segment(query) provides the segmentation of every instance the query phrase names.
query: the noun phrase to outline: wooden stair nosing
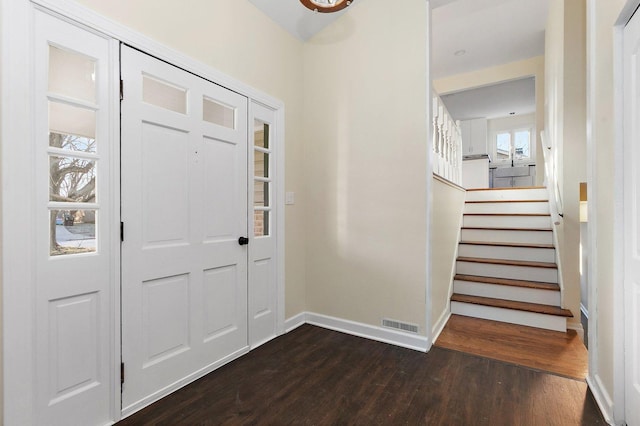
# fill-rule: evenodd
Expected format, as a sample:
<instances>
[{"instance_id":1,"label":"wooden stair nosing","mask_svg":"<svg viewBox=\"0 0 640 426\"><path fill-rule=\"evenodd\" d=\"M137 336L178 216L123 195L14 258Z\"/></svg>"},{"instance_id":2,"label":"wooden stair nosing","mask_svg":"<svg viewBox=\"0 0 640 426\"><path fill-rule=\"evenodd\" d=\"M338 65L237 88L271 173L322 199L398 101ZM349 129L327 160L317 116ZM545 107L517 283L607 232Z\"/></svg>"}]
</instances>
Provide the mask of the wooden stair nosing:
<instances>
[{"instance_id":1,"label":"wooden stair nosing","mask_svg":"<svg viewBox=\"0 0 640 426\"><path fill-rule=\"evenodd\" d=\"M451 298L451 301L474 304L498 308L508 309L564 317L573 317L573 314L569 310L556 306L514 301L509 300L465 295L454 293Z\"/></svg>"},{"instance_id":2,"label":"wooden stair nosing","mask_svg":"<svg viewBox=\"0 0 640 426\"><path fill-rule=\"evenodd\" d=\"M509 279L503 278L489 277L461 274L456 274L453 280L488 284L535 289L560 292L559 284L553 283Z\"/></svg>"},{"instance_id":3,"label":"wooden stair nosing","mask_svg":"<svg viewBox=\"0 0 640 426\"><path fill-rule=\"evenodd\" d=\"M507 228L485 227L464 227L464 226L460 229L477 230L482 230L505 231L538 231L551 232L554 231L550 228Z\"/></svg>"},{"instance_id":4,"label":"wooden stair nosing","mask_svg":"<svg viewBox=\"0 0 640 426\"><path fill-rule=\"evenodd\" d=\"M547 203L549 199L526 199L524 200L466 200L465 203L475 204L478 203L536 203L541 202Z\"/></svg>"},{"instance_id":5,"label":"wooden stair nosing","mask_svg":"<svg viewBox=\"0 0 640 426\"><path fill-rule=\"evenodd\" d=\"M522 266L527 267L531 267L551 269L557 269L557 264L548 262L528 261L511 260L501 259L486 258L466 257L459 257L455 260L460 261L474 263L481 263L499 265Z\"/></svg>"},{"instance_id":6,"label":"wooden stair nosing","mask_svg":"<svg viewBox=\"0 0 640 426\"><path fill-rule=\"evenodd\" d=\"M538 189L546 189L546 187L542 186L528 186L524 187L517 187L495 188L478 188L466 189L467 192L494 191L517 190Z\"/></svg>"},{"instance_id":7,"label":"wooden stair nosing","mask_svg":"<svg viewBox=\"0 0 640 426\"><path fill-rule=\"evenodd\" d=\"M471 241L463 241L465 240L459 242L459 244L472 245L477 245L496 246L503 247L526 248L534 248L551 249L555 249L555 246L552 244L545 244L523 243L515 243L493 242Z\"/></svg>"}]
</instances>

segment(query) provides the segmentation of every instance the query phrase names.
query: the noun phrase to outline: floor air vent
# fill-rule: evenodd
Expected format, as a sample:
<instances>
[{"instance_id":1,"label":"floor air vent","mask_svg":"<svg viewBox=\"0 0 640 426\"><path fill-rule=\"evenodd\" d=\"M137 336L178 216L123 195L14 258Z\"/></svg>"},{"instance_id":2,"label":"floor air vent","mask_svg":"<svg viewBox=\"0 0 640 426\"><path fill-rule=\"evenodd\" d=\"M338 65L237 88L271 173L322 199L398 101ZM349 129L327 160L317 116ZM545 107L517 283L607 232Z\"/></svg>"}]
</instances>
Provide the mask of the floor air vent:
<instances>
[{"instance_id":1,"label":"floor air vent","mask_svg":"<svg viewBox=\"0 0 640 426\"><path fill-rule=\"evenodd\" d=\"M385 327L397 329L413 333L418 333L418 326L414 324L405 323L385 318L382 321L382 325Z\"/></svg>"}]
</instances>

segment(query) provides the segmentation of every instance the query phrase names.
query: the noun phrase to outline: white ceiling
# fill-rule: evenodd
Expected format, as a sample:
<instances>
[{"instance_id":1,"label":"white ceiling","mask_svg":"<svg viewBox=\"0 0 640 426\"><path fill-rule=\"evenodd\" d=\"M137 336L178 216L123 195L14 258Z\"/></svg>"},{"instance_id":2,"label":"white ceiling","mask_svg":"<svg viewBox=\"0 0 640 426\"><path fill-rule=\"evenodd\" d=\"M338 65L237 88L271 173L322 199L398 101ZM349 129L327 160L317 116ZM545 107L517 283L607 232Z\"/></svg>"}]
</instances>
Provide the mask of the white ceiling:
<instances>
[{"instance_id":1,"label":"white ceiling","mask_svg":"<svg viewBox=\"0 0 640 426\"><path fill-rule=\"evenodd\" d=\"M432 12L432 78L437 79L443 77L533 57L544 54L544 33L548 10L549 0L434 0L435 6ZM461 56L455 56L455 52L463 50L467 53Z\"/></svg>"},{"instance_id":2,"label":"white ceiling","mask_svg":"<svg viewBox=\"0 0 640 426\"><path fill-rule=\"evenodd\" d=\"M535 80L533 77L482 87L440 96L452 117L456 120L465 120L477 118L485 118L489 119L509 116L513 112L517 115L535 113Z\"/></svg>"},{"instance_id":3,"label":"white ceiling","mask_svg":"<svg viewBox=\"0 0 640 426\"><path fill-rule=\"evenodd\" d=\"M544 34L550 0L431 0L432 12L432 78L435 79L525 59L544 54ZM535 81L531 78L478 88L441 97L454 118L462 120L481 117L490 118L504 117L515 111L517 115L535 112ZM352 5L339 12L329 14L315 13L307 9L297 0L248 0L297 39L305 41L365 0L354 0ZM464 50L464 56L455 54Z\"/></svg>"},{"instance_id":4,"label":"white ceiling","mask_svg":"<svg viewBox=\"0 0 640 426\"><path fill-rule=\"evenodd\" d=\"M248 0L279 25L295 37L303 41L307 40L348 11L352 7L360 1L355 0L353 4L339 12L329 13L316 13L308 9L301 4L299 0Z\"/></svg>"},{"instance_id":5,"label":"white ceiling","mask_svg":"<svg viewBox=\"0 0 640 426\"><path fill-rule=\"evenodd\" d=\"M447 76L537 56L544 54L544 31L546 22L549 0L431 0L432 12L432 78L436 79ZM315 13L307 9L297 0L248 0L279 25L298 39L305 41L353 8L366 0L354 0L352 5L335 14ZM455 52L463 50L467 53L456 57Z\"/></svg>"}]
</instances>

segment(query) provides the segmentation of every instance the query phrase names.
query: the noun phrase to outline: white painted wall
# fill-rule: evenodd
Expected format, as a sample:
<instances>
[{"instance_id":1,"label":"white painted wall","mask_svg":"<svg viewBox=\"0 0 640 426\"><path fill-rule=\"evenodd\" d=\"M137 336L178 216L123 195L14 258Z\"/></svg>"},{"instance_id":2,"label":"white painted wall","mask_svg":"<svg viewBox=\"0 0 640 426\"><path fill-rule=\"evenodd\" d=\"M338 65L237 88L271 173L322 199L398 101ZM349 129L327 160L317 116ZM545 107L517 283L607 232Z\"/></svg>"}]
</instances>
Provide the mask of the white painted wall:
<instances>
[{"instance_id":1,"label":"white painted wall","mask_svg":"<svg viewBox=\"0 0 640 426\"><path fill-rule=\"evenodd\" d=\"M580 182L586 181L586 4L581 0L551 1L546 34L545 78L546 84L546 114L547 132L552 148L551 152L557 166L556 175L559 191L562 201L563 220L557 228L559 249L561 257L564 292L563 297L565 308L570 309L574 317L568 320L568 327L580 329L580 260L579 253L580 235L579 208Z\"/></svg>"},{"instance_id":2,"label":"white painted wall","mask_svg":"<svg viewBox=\"0 0 640 426\"><path fill-rule=\"evenodd\" d=\"M159 2L155 0L77 0L82 4L111 19L192 57L266 93L283 101L285 105L286 190L295 192L296 205L287 205L285 226L286 240L286 318L291 317L305 310L305 208L307 197L304 190L303 138L302 115L302 43L284 31L248 1L228 0L192 0L187 4L180 2Z\"/></svg>"},{"instance_id":3,"label":"white painted wall","mask_svg":"<svg viewBox=\"0 0 640 426\"><path fill-rule=\"evenodd\" d=\"M472 88L495 84L501 82L520 79L524 77L535 76L536 89L536 127L538 132L545 128L545 59L542 55L533 58L466 73L441 78L433 81L434 89L438 94L444 94L456 92ZM540 142L537 137L536 150L536 167L538 171L543 170L544 161ZM541 186L544 174L536 172L536 184Z\"/></svg>"},{"instance_id":4,"label":"white painted wall","mask_svg":"<svg viewBox=\"0 0 640 426\"><path fill-rule=\"evenodd\" d=\"M430 146L427 140L427 109L426 2L422 0L404 0L391 7L386 0L368 0L354 5L350 11L309 41L304 48L304 111L306 190L309 195L307 210L307 305L309 311L377 326L386 317L419 325L419 334L426 335L426 261L427 157Z\"/></svg>"},{"instance_id":5,"label":"white painted wall","mask_svg":"<svg viewBox=\"0 0 640 426\"><path fill-rule=\"evenodd\" d=\"M433 334L437 332L449 311L449 301L451 294L453 273L455 273L455 261L457 252L458 240L466 192L434 177L432 186L433 198L432 232L430 240L432 246L431 257L432 266L431 271L431 321Z\"/></svg>"}]
</instances>

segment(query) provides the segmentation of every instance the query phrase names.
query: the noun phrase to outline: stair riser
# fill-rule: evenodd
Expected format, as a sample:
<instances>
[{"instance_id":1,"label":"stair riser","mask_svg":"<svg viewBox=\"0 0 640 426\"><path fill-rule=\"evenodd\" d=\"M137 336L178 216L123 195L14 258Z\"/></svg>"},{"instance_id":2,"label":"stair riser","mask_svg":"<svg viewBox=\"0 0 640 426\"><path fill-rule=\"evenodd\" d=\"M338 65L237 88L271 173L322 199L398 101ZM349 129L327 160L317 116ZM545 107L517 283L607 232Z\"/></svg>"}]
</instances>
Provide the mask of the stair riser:
<instances>
[{"instance_id":1,"label":"stair riser","mask_svg":"<svg viewBox=\"0 0 640 426\"><path fill-rule=\"evenodd\" d=\"M551 221L550 216L485 216L465 215L463 221L465 227L499 228L497 227L510 228L520 228L525 229L530 228L551 228Z\"/></svg>"},{"instance_id":2,"label":"stair riser","mask_svg":"<svg viewBox=\"0 0 640 426\"><path fill-rule=\"evenodd\" d=\"M497 321L551 330L555 331L566 332L566 318L543 314L485 306L451 301L451 312L454 314Z\"/></svg>"},{"instance_id":3,"label":"stair riser","mask_svg":"<svg viewBox=\"0 0 640 426\"><path fill-rule=\"evenodd\" d=\"M507 230L495 230L473 229L461 229L461 241L492 242L497 243L519 243L542 244L553 244L553 235L551 230L547 231Z\"/></svg>"},{"instance_id":4,"label":"stair riser","mask_svg":"<svg viewBox=\"0 0 640 426\"><path fill-rule=\"evenodd\" d=\"M548 192L546 188L538 188L534 189L501 190L466 191L466 201L478 201L501 200L533 200L531 199L539 200L548 198Z\"/></svg>"},{"instance_id":5,"label":"stair riser","mask_svg":"<svg viewBox=\"0 0 640 426\"><path fill-rule=\"evenodd\" d=\"M519 202L517 203L466 203L465 206L464 213L484 213L507 214L533 214L538 213L549 214L549 207L548 202Z\"/></svg>"},{"instance_id":6,"label":"stair riser","mask_svg":"<svg viewBox=\"0 0 640 426\"><path fill-rule=\"evenodd\" d=\"M557 283L558 279L557 269L509 265L500 265L460 261L456 261L456 272L457 274L520 280L553 283Z\"/></svg>"},{"instance_id":7,"label":"stair riser","mask_svg":"<svg viewBox=\"0 0 640 426\"><path fill-rule=\"evenodd\" d=\"M554 306L559 306L561 301L559 291L546 290L502 285L454 280L454 293L476 296L533 303Z\"/></svg>"},{"instance_id":8,"label":"stair riser","mask_svg":"<svg viewBox=\"0 0 640 426\"><path fill-rule=\"evenodd\" d=\"M555 250L548 248L511 247L498 246L460 244L458 250L458 255L462 257L487 258L494 259L516 260L520 261L555 262Z\"/></svg>"}]
</instances>

